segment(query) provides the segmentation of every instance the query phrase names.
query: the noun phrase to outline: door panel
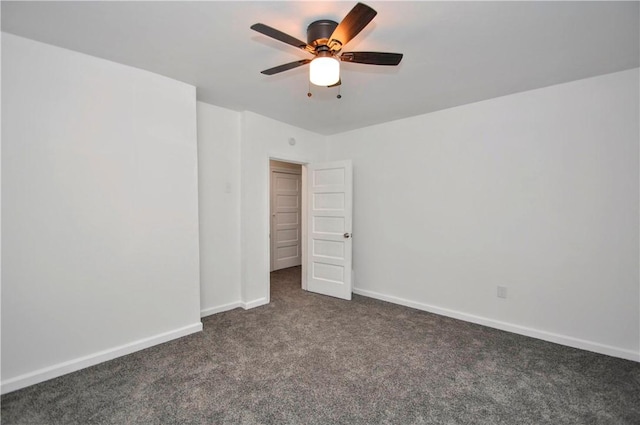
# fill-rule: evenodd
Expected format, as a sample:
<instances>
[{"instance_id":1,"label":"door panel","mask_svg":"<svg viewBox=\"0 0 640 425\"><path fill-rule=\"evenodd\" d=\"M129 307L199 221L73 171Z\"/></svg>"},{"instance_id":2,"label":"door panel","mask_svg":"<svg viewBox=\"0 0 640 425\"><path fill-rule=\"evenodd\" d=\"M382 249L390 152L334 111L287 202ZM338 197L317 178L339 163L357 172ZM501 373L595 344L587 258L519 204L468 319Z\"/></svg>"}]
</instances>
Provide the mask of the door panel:
<instances>
[{"instance_id":1,"label":"door panel","mask_svg":"<svg viewBox=\"0 0 640 425\"><path fill-rule=\"evenodd\" d=\"M271 249L273 261L272 270L276 270L301 265L301 175L292 173L272 171L271 175L272 191L272 214Z\"/></svg>"},{"instance_id":2,"label":"door panel","mask_svg":"<svg viewBox=\"0 0 640 425\"><path fill-rule=\"evenodd\" d=\"M350 300L352 292L351 272L352 258L352 240L351 236L352 216L352 161L337 161L329 163L308 165L307 191L308 201L307 221L309 225L307 241L307 290L344 299Z\"/></svg>"}]
</instances>

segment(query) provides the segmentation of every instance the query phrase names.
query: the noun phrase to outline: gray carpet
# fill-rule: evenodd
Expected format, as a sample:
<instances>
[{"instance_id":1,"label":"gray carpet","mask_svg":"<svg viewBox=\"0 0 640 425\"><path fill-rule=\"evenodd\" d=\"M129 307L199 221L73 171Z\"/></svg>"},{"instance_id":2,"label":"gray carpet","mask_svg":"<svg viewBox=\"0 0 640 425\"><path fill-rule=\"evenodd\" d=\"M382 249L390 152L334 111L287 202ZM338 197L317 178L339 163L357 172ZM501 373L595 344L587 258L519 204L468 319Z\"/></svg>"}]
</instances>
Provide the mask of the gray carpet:
<instances>
[{"instance_id":1,"label":"gray carpet","mask_svg":"<svg viewBox=\"0 0 640 425\"><path fill-rule=\"evenodd\" d=\"M272 304L247 311L239 309L203 319L205 331L2 396L2 424L455 424L640 424L640 364L557 345L358 296L349 302L301 291L299 267L272 273Z\"/></svg>"}]
</instances>

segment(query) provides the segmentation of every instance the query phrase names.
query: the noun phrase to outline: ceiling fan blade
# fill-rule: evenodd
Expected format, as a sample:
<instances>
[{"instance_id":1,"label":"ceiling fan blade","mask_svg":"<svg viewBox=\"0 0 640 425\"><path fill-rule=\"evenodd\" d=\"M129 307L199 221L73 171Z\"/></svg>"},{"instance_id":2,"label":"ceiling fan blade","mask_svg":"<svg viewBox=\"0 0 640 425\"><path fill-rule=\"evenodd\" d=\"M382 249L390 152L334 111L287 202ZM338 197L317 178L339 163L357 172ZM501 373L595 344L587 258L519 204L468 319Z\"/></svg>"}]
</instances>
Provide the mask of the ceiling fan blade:
<instances>
[{"instance_id":1,"label":"ceiling fan blade","mask_svg":"<svg viewBox=\"0 0 640 425\"><path fill-rule=\"evenodd\" d=\"M376 52L344 52L339 57L341 61L365 64L376 65L395 66L399 64L403 57L403 54L398 53Z\"/></svg>"},{"instance_id":2,"label":"ceiling fan blade","mask_svg":"<svg viewBox=\"0 0 640 425\"><path fill-rule=\"evenodd\" d=\"M271 27L260 23L258 23L251 26L250 28L260 33L282 42L298 48L312 52L315 50L305 42Z\"/></svg>"},{"instance_id":3,"label":"ceiling fan blade","mask_svg":"<svg viewBox=\"0 0 640 425\"><path fill-rule=\"evenodd\" d=\"M372 19L376 16L377 12L370 7L362 3L358 3L347 15L336 28L330 37L328 45L332 51L338 51L367 26Z\"/></svg>"},{"instance_id":4,"label":"ceiling fan blade","mask_svg":"<svg viewBox=\"0 0 640 425\"><path fill-rule=\"evenodd\" d=\"M262 74L269 75L273 75L285 71L310 63L312 61L309 59L301 60L285 64L261 71Z\"/></svg>"}]
</instances>

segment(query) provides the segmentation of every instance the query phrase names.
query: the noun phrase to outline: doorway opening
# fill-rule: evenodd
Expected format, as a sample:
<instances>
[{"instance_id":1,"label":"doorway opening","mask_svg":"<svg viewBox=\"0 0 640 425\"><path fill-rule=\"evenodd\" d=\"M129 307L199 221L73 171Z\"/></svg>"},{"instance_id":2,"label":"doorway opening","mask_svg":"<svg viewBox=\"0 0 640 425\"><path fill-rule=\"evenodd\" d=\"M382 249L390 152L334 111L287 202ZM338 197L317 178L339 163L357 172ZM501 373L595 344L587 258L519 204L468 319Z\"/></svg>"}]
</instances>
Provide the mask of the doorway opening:
<instances>
[{"instance_id":1,"label":"doorway opening","mask_svg":"<svg viewBox=\"0 0 640 425\"><path fill-rule=\"evenodd\" d=\"M344 299L351 300L353 276L352 263L352 220L353 166L350 160L335 161L320 163L312 163L268 156L269 164L268 187L270 233L268 238L270 270L274 273L295 267L299 255L300 263L297 284L303 290ZM272 181L272 175L279 170L283 174L297 174L291 171L294 167L300 167L300 175L299 184L297 176L274 176ZM270 299L271 283L267 288L267 304ZM271 169L271 160L280 161Z\"/></svg>"},{"instance_id":2,"label":"doorway opening","mask_svg":"<svg viewBox=\"0 0 640 425\"><path fill-rule=\"evenodd\" d=\"M300 266L302 257L301 249L302 187L301 183L302 165L274 160L270 160L270 233L271 237L270 244L270 272L291 267Z\"/></svg>"},{"instance_id":3,"label":"doorway opening","mask_svg":"<svg viewBox=\"0 0 640 425\"><path fill-rule=\"evenodd\" d=\"M274 289L274 285L282 285L284 275L288 285L294 284L299 288L304 289L303 283L304 243L304 218L303 210L305 202L304 164L269 158L269 212L270 290L270 294Z\"/></svg>"}]
</instances>

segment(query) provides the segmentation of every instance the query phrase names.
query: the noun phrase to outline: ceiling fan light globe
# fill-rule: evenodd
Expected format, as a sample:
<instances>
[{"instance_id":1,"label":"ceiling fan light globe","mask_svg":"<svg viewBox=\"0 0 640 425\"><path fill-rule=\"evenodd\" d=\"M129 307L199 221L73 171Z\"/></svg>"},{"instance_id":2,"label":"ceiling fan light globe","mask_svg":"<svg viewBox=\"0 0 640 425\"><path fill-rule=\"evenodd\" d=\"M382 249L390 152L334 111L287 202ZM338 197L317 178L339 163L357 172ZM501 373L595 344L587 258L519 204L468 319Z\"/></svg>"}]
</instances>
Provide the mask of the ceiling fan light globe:
<instances>
[{"instance_id":1,"label":"ceiling fan light globe","mask_svg":"<svg viewBox=\"0 0 640 425\"><path fill-rule=\"evenodd\" d=\"M334 57L317 57L310 62L310 82L315 85L322 86L329 86L337 83L340 78L340 61Z\"/></svg>"}]
</instances>

